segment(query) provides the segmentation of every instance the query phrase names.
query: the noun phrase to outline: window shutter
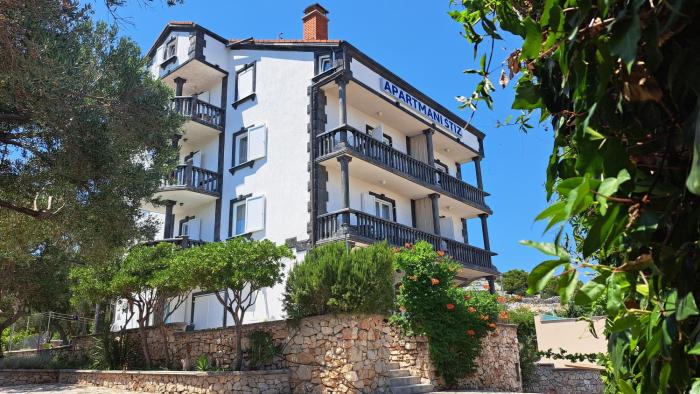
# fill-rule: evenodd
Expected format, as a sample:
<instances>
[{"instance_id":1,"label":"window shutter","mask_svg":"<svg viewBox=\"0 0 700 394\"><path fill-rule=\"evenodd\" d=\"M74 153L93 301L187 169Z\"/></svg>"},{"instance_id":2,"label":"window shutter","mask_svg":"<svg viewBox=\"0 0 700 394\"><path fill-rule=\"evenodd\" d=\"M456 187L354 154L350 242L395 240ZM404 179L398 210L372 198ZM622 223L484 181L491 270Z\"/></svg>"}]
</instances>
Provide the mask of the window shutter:
<instances>
[{"instance_id":1,"label":"window shutter","mask_svg":"<svg viewBox=\"0 0 700 394\"><path fill-rule=\"evenodd\" d=\"M246 233L262 230L264 229L265 219L265 196L257 196L255 197L251 197L246 200Z\"/></svg>"},{"instance_id":2,"label":"window shutter","mask_svg":"<svg viewBox=\"0 0 700 394\"><path fill-rule=\"evenodd\" d=\"M186 221L187 227L187 234L185 235L188 235L189 239L196 240L200 240L200 219L190 219L187 223Z\"/></svg>"},{"instance_id":3,"label":"window shutter","mask_svg":"<svg viewBox=\"0 0 700 394\"><path fill-rule=\"evenodd\" d=\"M362 211L369 214L376 216L375 198L373 196L368 193L362 193L361 197Z\"/></svg>"},{"instance_id":4,"label":"window shutter","mask_svg":"<svg viewBox=\"0 0 700 394\"><path fill-rule=\"evenodd\" d=\"M381 125L380 125L371 130L371 134L373 138L381 142L382 140L383 142L383 129Z\"/></svg>"},{"instance_id":5,"label":"window shutter","mask_svg":"<svg viewBox=\"0 0 700 394\"><path fill-rule=\"evenodd\" d=\"M237 74L237 99L242 99L248 96L253 93L253 83L254 67L249 67Z\"/></svg>"},{"instance_id":6,"label":"window shutter","mask_svg":"<svg viewBox=\"0 0 700 394\"><path fill-rule=\"evenodd\" d=\"M454 224L451 217L442 217L444 218L440 218L440 230L441 236L451 239L454 239Z\"/></svg>"},{"instance_id":7,"label":"window shutter","mask_svg":"<svg viewBox=\"0 0 700 394\"><path fill-rule=\"evenodd\" d=\"M266 125L260 125L252 127L248 131L248 155L247 160L253 160L261 158L266 155Z\"/></svg>"}]
</instances>

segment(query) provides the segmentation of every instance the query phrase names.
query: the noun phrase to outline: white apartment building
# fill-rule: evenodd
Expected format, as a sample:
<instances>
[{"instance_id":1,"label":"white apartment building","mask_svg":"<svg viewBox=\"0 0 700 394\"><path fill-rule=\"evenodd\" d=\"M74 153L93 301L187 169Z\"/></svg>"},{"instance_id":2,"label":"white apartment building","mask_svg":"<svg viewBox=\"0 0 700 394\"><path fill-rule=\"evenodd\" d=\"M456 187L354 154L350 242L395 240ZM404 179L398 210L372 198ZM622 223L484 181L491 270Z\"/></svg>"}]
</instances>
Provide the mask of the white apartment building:
<instances>
[{"instance_id":1,"label":"white apartment building","mask_svg":"<svg viewBox=\"0 0 700 394\"><path fill-rule=\"evenodd\" d=\"M204 242L215 242L238 236L289 244L300 261L309 247L340 239L358 246L384 240L397 247L423 238L446 252L464 266L458 275L466 282L485 277L490 279L498 272L492 264L486 217L492 212L486 204L480 169L484 134L347 42L328 39L328 11L317 3L304 9L302 40L227 39L192 22L169 22L148 52L151 72L176 91L172 107L189 119L176 141L180 149L180 164L155 197L163 201L164 205L144 204L143 209L162 218L163 227L158 239L187 246ZM192 324L196 330L231 324L214 295L194 292L170 320ZM284 318L282 300L283 285L262 292L247 320L253 322ZM467 221L480 220L484 243L480 248L469 244ZM463 181L461 170L466 163L476 171L476 187ZM123 319L123 313L118 311L116 319Z\"/></svg>"}]
</instances>

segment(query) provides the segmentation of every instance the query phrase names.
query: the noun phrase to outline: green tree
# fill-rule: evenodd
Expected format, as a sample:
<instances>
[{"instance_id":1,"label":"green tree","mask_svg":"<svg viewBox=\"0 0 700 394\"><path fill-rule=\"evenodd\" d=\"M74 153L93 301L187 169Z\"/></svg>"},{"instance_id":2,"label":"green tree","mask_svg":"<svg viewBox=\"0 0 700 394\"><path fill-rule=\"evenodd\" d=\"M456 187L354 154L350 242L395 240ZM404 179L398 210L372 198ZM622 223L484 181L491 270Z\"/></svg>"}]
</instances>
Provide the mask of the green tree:
<instances>
[{"instance_id":1,"label":"green tree","mask_svg":"<svg viewBox=\"0 0 700 394\"><path fill-rule=\"evenodd\" d=\"M464 26L464 33L481 60L479 69L469 70L482 79L471 98L463 100L466 106L492 102L492 65L495 43L507 32L522 38L522 45L503 60L508 69L498 80L504 85L518 74L513 108L524 112L513 122L528 130L528 120L537 110L541 121L550 120L554 133L554 145L547 171L546 191L553 204L536 218L559 228L554 244L526 242L552 257L533 269L529 277L529 290L538 292L556 274L561 302L589 306L607 295L606 312L608 320L606 334L610 354L608 390L619 392L699 392L700 384L700 344L698 340L700 281L700 140L700 77L691 71L700 60L700 1L688 0L651 2L619 0L593 2L580 0L546 0L539 2L461 0L451 16ZM572 226L574 243L568 247L560 242L567 221ZM574 295L580 270L592 272L592 278Z\"/></svg>"},{"instance_id":2,"label":"green tree","mask_svg":"<svg viewBox=\"0 0 700 394\"><path fill-rule=\"evenodd\" d=\"M285 310L288 316L293 319L309 316L333 313L373 313L386 314L394 305L394 289L393 285L394 271L393 266L394 254L385 242L373 244L367 247L348 250L343 242L320 245L306 254L304 261L297 264L293 267L285 284L286 288L284 299Z\"/></svg>"},{"instance_id":3,"label":"green tree","mask_svg":"<svg viewBox=\"0 0 700 394\"><path fill-rule=\"evenodd\" d=\"M73 278L79 282L75 289L79 295L105 300L123 299L134 312L134 316L138 325L139 337L146 367L150 369L153 366L148 341L147 329L152 319L161 325L167 317L160 316L156 317L154 313L159 305L172 302L171 310L177 309L185 300L184 294L190 289L190 284L174 267L177 255L182 249L170 243L160 243L154 246L135 246L113 264L107 274L98 275L95 271L104 267L89 266L80 268L73 271ZM167 350L165 362L170 363ZM92 280L88 277L98 278Z\"/></svg>"},{"instance_id":4,"label":"green tree","mask_svg":"<svg viewBox=\"0 0 700 394\"><path fill-rule=\"evenodd\" d=\"M504 272L502 275L502 284L503 290L510 294L525 295L528 286L527 283L527 279L528 275L527 271L522 270L518 269L514 269Z\"/></svg>"},{"instance_id":5,"label":"green tree","mask_svg":"<svg viewBox=\"0 0 700 394\"><path fill-rule=\"evenodd\" d=\"M286 245L278 246L268 240L257 241L236 237L223 242L209 243L185 250L178 260L179 272L193 278L193 285L204 291L213 291L218 300L232 316L236 333L236 352L235 369L240 371L243 365L242 328L246 312L254 304L261 289L282 283L284 263L284 259L291 259L295 257Z\"/></svg>"},{"instance_id":6,"label":"green tree","mask_svg":"<svg viewBox=\"0 0 700 394\"><path fill-rule=\"evenodd\" d=\"M63 236L79 244L82 254L94 253L103 259L115 245L122 246L135 237L151 235L154 226L139 223L141 201L151 196L175 163L175 151L171 142L182 122L181 117L169 110L170 90L151 76L136 44L129 39L117 37L117 30L102 23L92 24L89 7L70 2L39 0L26 1L0 0L0 56L4 59L0 74L0 211L21 213L27 222L38 226L46 220Z\"/></svg>"}]
</instances>

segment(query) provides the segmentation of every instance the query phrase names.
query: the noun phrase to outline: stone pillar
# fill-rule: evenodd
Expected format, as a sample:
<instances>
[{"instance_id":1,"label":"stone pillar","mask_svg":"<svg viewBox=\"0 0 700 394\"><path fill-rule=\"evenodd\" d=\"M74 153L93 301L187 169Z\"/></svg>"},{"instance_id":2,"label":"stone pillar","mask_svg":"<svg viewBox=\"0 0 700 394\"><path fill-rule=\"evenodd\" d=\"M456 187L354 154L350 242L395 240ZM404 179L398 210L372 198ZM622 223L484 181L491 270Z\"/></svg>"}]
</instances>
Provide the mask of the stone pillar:
<instances>
[{"instance_id":1,"label":"stone pillar","mask_svg":"<svg viewBox=\"0 0 700 394\"><path fill-rule=\"evenodd\" d=\"M335 80L338 86L339 104L339 122L340 126L345 126L347 123L347 100L346 93L347 85L350 79L344 74ZM340 131L340 143L342 144L347 143L347 130L344 129Z\"/></svg>"},{"instance_id":2,"label":"stone pillar","mask_svg":"<svg viewBox=\"0 0 700 394\"><path fill-rule=\"evenodd\" d=\"M490 251L490 246L488 230L487 221L487 214L479 214L480 220L481 220L484 249L488 251Z\"/></svg>"},{"instance_id":3,"label":"stone pillar","mask_svg":"<svg viewBox=\"0 0 700 394\"><path fill-rule=\"evenodd\" d=\"M166 201L166 208L164 226L164 239L173 238L174 225L173 208L176 203L175 201Z\"/></svg>"},{"instance_id":4,"label":"stone pillar","mask_svg":"<svg viewBox=\"0 0 700 394\"><path fill-rule=\"evenodd\" d=\"M349 162L353 159L349 156L341 156L336 159L340 162L341 180L341 193L342 195L341 208L346 210L350 208L349 185ZM342 215L342 226L348 226L350 222L350 213L346 211Z\"/></svg>"},{"instance_id":5,"label":"stone pillar","mask_svg":"<svg viewBox=\"0 0 700 394\"><path fill-rule=\"evenodd\" d=\"M462 231L463 239L465 244L469 244L468 229L467 219L466 218L462 218L461 220L462 224Z\"/></svg>"},{"instance_id":6,"label":"stone pillar","mask_svg":"<svg viewBox=\"0 0 700 394\"><path fill-rule=\"evenodd\" d=\"M429 195L430 200L431 198L433 221L434 233L439 236L441 234L440 229L439 213L438 200L440 195L436 193L433 193Z\"/></svg>"},{"instance_id":7,"label":"stone pillar","mask_svg":"<svg viewBox=\"0 0 700 394\"><path fill-rule=\"evenodd\" d=\"M433 139L432 139L434 132L435 131L431 129L427 129L423 131L426 141L426 148L427 152L428 164L433 167L435 162L434 156L434 152Z\"/></svg>"},{"instance_id":8,"label":"stone pillar","mask_svg":"<svg viewBox=\"0 0 700 394\"><path fill-rule=\"evenodd\" d=\"M186 79L179 77L178 77L174 79L174 81L176 85L175 95L178 96L182 96L183 94L183 90Z\"/></svg>"},{"instance_id":9,"label":"stone pillar","mask_svg":"<svg viewBox=\"0 0 700 394\"><path fill-rule=\"evenodd\" d=\"M483 190L483 185L481 169L480 163L481 159L481 157L475 157L474 160L476 176L477 185L478 189Z\"/></svg>"}]
</instances>

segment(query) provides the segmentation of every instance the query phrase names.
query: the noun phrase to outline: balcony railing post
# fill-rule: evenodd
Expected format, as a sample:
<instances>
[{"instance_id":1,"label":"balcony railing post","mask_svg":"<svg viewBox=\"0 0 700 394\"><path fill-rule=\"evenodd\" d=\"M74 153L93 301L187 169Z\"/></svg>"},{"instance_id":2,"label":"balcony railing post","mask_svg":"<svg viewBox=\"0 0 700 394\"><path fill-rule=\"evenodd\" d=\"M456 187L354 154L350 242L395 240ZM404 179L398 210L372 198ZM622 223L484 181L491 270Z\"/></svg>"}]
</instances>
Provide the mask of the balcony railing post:
<instances>
[{"instance_id":1,"label":"balcony railing post","mask_svg":"<svg viewBox=\"0 0 700 394\"><path fill-rule=\"evenodd\" d=\"M193 179L193 167L192 160L188 160L185 167L184 172L183 186L193 187L195 186L192 177Z\"/></svg>"}]
</instances>

